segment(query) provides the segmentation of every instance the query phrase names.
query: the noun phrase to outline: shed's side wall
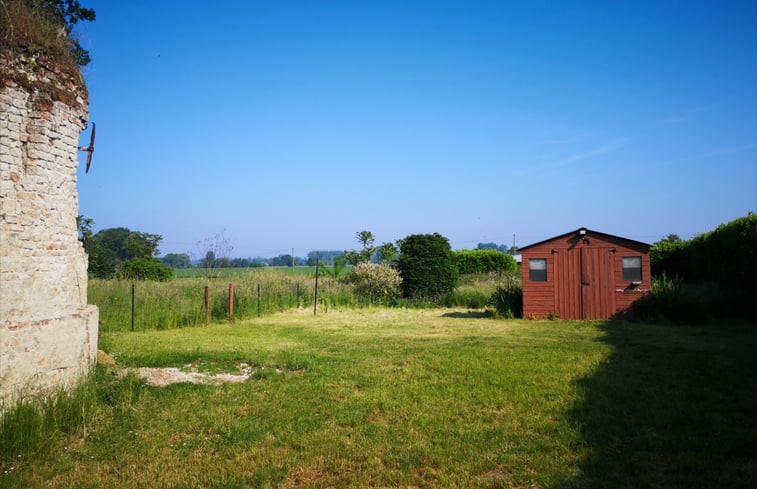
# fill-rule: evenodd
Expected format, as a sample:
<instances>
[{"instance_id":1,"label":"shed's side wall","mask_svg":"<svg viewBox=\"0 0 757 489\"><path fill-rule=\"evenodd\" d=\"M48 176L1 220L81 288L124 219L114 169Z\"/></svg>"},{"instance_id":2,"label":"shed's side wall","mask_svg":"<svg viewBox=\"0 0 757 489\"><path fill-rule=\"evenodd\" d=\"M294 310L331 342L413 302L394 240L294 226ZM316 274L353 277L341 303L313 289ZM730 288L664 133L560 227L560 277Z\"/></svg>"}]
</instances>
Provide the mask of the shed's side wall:
<instances>
[{"instance_id":1,"label":"shed's side wall","mask_svg":"<svg viewBox=\"0 0 757 489\"><path fill-rule=\"evenodd\" d=\"M596 318L606 318L615 313L625 310L635 301L649 292L651 283L649 255L647 246L621 238L617 239L604 235L599 236L590 234L586 236L587 241L577 234L546 241L522 251L522 273L524 318L543 318L553 315L568 319L583 319L585 301L590 300L602 312L596 314ZM602 287L590 289L591 297L582 298L581 271L581 247L599 251L594 252L602 266L610 266L612 271L596 271L607 279L602 281ZM640 285L623 280L622 256L641 256L642 264L642 279ZM529 259L542 258L547 260L547 282L530 282L529 277Z\"/></svg>"}]
</instances>

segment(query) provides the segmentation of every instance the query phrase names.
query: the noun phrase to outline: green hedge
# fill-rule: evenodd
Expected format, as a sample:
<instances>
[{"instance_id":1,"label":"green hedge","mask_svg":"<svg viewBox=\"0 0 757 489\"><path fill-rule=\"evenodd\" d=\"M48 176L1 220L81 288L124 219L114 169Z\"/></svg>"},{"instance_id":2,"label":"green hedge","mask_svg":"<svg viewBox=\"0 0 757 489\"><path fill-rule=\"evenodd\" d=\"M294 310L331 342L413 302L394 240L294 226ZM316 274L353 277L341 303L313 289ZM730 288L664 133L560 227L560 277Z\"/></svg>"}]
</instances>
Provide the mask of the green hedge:
<instances>
[{"instance_id":1,"label":"green hedge","mask_svg":"<svg viewBox=\"0 0 757 489\"><path fill-rule=\"evenodd\" d=\"M650 249L650 258L653 275L660 276L664 274L670 277L677 277L688 283L700 283L713 282L727 288L756 289L755 279L757 275L757 214L749 213L748 215L717 227L714 231L701 234L690 240L672 243L663 241L656 244Z\"/></svg>"},{"instance_id":2,"label":"green hedge","mask_svg":"<svg viewBox=\"0 0 757 489\"><path fill-rule=\"evenodd\" d=\"M438 297L452 292L456 285L458 276L456 267L453 265L451 248L448 239L437 233L410 235L400 241L400 254L398 262L398 269L402 278L402 290L405 297L411 299L429 299Z\"/></svg>"},{"instance_id":3,"label":"green hedge","mask_svg":"<svg viewBox=\"0 0 757 489\"><path fill-rule=\"evenodd\" d=\"M484 249L477 249L475 250L461 250L453 252L453 261L460 275L475 274L480 274L494 272L509 272L517 270L517 264L514 258L510 255L496 250Z\"/></svg>"},{"instance_id":4,"label":"green hedge","mask_svg":"<svg viewBox=\"0 0 757 489\"><path fill-rule=\"evenodd\" d=\"M158 258L135 258L124 262L119 265L116 273L118 278L123 279L166 281L172 279L174 275L174 269L165 265Z\"/></svg>"}]
</instances>

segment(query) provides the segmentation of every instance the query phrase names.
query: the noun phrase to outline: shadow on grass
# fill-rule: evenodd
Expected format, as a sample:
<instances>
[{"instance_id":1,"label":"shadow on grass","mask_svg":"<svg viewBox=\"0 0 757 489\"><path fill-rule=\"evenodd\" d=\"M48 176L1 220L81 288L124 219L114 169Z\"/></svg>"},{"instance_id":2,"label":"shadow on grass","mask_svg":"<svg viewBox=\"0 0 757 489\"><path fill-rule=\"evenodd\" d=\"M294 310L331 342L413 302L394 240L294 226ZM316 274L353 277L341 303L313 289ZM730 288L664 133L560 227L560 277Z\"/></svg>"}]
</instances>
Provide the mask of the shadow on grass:
<instances>
[{"instance_id":1,"label":"shadow on grass","mask_svg":"<svg viewBox=\"0 0 757 489\"><path fill-rule=\"evenodd\" d=\"M442 314L442 317L453 318L465 319L486 318L491 318L492 314L487 311L470 311L466 312L451 312Z\"/></svg>"},{"instance_id":2,"label":"shadow on grass","mask_svg":"<svg viewBox=\"0 0 757 489\"><path fill-rule=\"evenodd\" d=\"M591 454L581 467L581 474L560 487L665 488L757 487L757 330L752 326L703 327L663 326L610 322L602 326L605 334L601 340L612 346L612 352L592 374L579 380L577 386L578 400L569 413L570 419Z\"/></svg>"}]
</instances>

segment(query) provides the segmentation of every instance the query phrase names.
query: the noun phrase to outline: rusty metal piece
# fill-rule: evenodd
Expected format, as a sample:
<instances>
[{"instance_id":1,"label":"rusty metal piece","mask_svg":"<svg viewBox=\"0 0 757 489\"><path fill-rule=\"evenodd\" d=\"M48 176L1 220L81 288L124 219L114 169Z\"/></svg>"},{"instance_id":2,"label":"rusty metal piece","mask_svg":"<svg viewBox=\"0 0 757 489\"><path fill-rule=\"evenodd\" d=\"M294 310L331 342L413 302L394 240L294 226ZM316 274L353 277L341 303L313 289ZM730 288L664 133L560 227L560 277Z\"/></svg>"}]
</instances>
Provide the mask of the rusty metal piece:
<instances>
[{"instance_id":1,"label":"rusty metal piece","mask_svg":"<svg viewBox=\"0 0 757 489\"><path fill-rule=\"evenodd\" d=\"M78 147L78 151L84 151L88 152L88 157L87 157L85 173L88 173L91 165L92 155L94 151L95 147L94 145L96 132L96 124L92 121L92 128L90 144L89 146L82 147Z\"/></svg>"}]
</instances>

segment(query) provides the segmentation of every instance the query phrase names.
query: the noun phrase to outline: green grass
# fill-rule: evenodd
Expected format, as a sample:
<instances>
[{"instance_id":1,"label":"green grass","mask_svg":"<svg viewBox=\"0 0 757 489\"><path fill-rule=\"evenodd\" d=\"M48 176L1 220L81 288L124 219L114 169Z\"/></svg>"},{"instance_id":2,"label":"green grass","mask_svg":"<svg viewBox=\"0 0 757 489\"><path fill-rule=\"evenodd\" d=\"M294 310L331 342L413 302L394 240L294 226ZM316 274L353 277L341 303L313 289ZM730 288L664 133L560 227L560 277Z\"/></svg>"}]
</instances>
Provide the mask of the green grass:
<instances>
[{"instance_id":1,"label":"green grass","mask_svg":"<svg viewBox=\"0 0 757 489\"><path fill-rule=\"evenodd\" d=\"M69 488L120 487L224 488L273 487L754 487L757 479L757 341L751 327L725 324L714 327L659 326L642 324L554 321L505 321L482 318L480 313L439 309L416 310L367 308L318 315L299 310L236 323L165 331L103 332L100 345L126 366L182 366L193 361L208 370L234 370L234 361L245 361L261 369L249 382L219 386L175 385L164 388L144 387L137 401L93 421L86 433L61 434L29 458L0 460L0 486Z\"/></svg>"}]
</instances>

